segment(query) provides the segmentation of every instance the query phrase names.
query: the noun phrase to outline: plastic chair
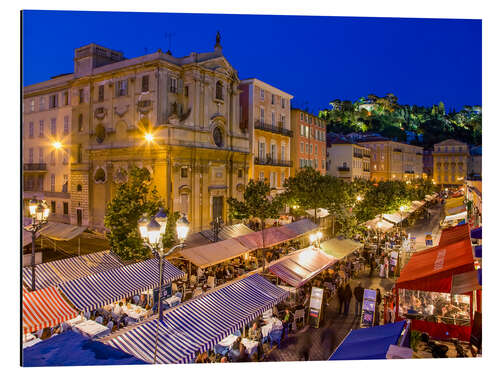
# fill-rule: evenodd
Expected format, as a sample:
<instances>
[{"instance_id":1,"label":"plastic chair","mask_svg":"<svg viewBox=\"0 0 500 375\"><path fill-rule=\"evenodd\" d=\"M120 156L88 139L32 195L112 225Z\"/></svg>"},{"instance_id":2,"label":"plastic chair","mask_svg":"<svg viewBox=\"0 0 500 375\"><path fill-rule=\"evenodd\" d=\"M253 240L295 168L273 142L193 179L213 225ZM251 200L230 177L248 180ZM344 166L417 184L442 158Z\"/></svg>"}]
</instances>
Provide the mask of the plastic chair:
<instances>
[{"instance_id":1,"label":"plastic chair","mask_svg":"<svg viewBox=\"0 0 500 375\"><path fill-rule=\"evenodd\" d=\"M181 299L182 299L182 292L179 292L179 291L175 293L175 296Z\"/></svg>"},{"instance_id":2,"label":"plastic chair","mask_svg":"<svg viewBox=\"0 0 500 375\"><path fill-rule=\"evenodd\" d=\"M114 322L112 320L108 322L107 327L111 330L112 330L114 326Z\"/></svg>"},{"instance_id":3,"label":"plastic chair","mask_svg":"<svg viewBox=\"0 0 500 375\"><path fill-rule=\"evenodd\" d=\"M278 348L280 348L282 332L282 330L273 330L275 331L271 331L269 335L270 342L270 346L271 346L275 343L277 343Z\"/></svg>"},{"instance_id":4,"label":"plastic chair","mask_svg":"<svg viewBox=\"0 0 500 375\"><path fill-rule=\"evenodd\" d=\"M233 334L236 336L241 336L241 332L242 331L238 330Z\"/></svg>"},{"instance_id":5,"label":"plastic chair","mask_svg":"<svg viewBox=\"0 0 500 375\"><path fill-rule=\"evenodd\" d=\"M85 319L89 320L90 319L90 315L91 315L89 311L85 312L84 315Z\"/></svg>"},{"instance_id":6,"label":"plastic chair","mask_svg":"<svg viewBox=\"0 0 500 375\"><path fill-rule=\"evenodd\" d=\"M135 304L137 305L140 301L140 297L137 295L133 297L134 304Z\"/></svg>"},{"instance_id":7,"label":"plastic chair","mask_svg":"<svg viewBox=\"0 0 500 375\"><path fill-rule=\"evenodd\" d=\"M96 323L103 324L103 317L101 316L99 316L95 319Z\"/></svg>"}]
</instances>

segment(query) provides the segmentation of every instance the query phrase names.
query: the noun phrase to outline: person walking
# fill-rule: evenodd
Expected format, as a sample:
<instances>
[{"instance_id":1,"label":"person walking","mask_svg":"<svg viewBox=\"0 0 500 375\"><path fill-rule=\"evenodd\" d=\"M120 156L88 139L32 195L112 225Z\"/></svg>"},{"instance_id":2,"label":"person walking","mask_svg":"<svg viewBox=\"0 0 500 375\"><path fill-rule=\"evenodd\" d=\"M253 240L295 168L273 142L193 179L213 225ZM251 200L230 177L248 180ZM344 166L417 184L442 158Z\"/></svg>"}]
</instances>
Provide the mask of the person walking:
<instances>
[{"instance_id":1,"label":"person walking","mask_svg":"<svg viewBox=\"0 0 500 375\"><path fill-rule=\"evenodd\" d=\"M344 287L341 283L337 291L337 296L339 303L339 315L341 314L343 305L344 303Z\"/></svg>"},{"instance_id":2,"label":"person walking","mask_svg":"<svg viewBox=\"0 0 500 375\"><path fill-rule=\"evenodd\" d=\"M362 306L364 290L360 282L357 287L354 290L354 294L356 301L355 309L355 313L356 317L360 316L362 310Z\"/></svg>"},{"instance_id":3,"label":"person walking","mask_svg":"<svg viewBox=\"0 0 500 375\"><path fill-rule=\"evenodd\" d=\"M344 315L347 316L349 312L350 302L350 301L352 297L352 291L348 282L344 290Z\"/></svg>"},{"instance_id":4,"label":"person walking","mask_svg":"<svg viewBox=\"0 0 500 375\"><path fill-rule=\"evenodd\" d=\"M382 301L381 291L378 287L376 290L376 304L375 317L375 321L374 325L377 325L377 327L380 323L380 305Z\"/></svg>"},{"instance_id":5,"label":"person walking","mask_svg":"<svg viewBox=\"0 0 500 375\"><path fill-rule=\"evenodd\" d=\"M371 255L369 261L370 271L369 276L371 279L375 265L374 263L375 263L373 255Z\"/></svg>"},{"instance_id":6,"label":"person walking","mask_svg":"<svg viewBox=\"0 0 500 375\"><path fill-rule=\"evenodd\" d=\"M299 360L309 361L310 356L310 352L312 345L311 329L307 326L301 333L303 334L298 337L299 341L297 347L298 348Z\"/></svg>"}]
</instances>

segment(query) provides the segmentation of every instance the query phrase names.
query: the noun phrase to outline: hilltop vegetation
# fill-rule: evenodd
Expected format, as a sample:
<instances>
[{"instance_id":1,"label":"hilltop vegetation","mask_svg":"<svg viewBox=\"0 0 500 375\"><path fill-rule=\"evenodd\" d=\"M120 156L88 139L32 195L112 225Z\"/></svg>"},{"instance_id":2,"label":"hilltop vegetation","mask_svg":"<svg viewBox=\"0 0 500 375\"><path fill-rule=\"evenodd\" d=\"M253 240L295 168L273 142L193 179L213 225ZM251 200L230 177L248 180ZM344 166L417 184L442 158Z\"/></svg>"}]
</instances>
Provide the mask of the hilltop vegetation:
<instances>
[{"instance_id":1,"label":"hilltop vegetation","mask_svg":"<svg viewBox=\"0 0 500 375\"><path fill-rule=\"evenodd\" d=\"M417 139L410 143L429 147L436 143L446 139L451 138L475 145L481 144L482 130L482 122L481 107L466 106L459 112L452 110L447 113L443 102L431 107L412 105L403 105L398 103L398 99L393 93L382 97L371 94L354 102L347 100L336 99L329 103L331 108L319 111L319 117L328 122L327 131L345 134L353 132L376 132L386 137L405 142L407 137L406 130L422 136L421 142Z\"/></svg>"}]
</instances>

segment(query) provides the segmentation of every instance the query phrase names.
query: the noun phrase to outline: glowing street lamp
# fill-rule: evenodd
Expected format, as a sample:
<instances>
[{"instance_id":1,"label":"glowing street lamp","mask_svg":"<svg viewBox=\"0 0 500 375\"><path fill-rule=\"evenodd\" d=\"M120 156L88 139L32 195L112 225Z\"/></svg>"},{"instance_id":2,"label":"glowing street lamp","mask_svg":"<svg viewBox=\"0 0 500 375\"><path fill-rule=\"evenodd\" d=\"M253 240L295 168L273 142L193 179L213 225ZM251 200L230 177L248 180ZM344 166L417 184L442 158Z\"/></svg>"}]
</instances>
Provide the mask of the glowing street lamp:
<instances>
[{"instance_id":1,"label":"glowing street lamp","mask_svg":"<svg viewBox=\"0 0 500 375\"><path fill-rule=\"evenodd\" d=\"M150 143L151 142L154 140L154 137L152 133L146 133L144 136L145 140Z\"/></svg>"},{"instance_id":2,"label":"glowing street lamp","mask_svg":"<svg viewBox=\"0 0 500 375\"><path fill-rule=\"evenodd\" d=\"M62 143L60 141L57 141L53 142L52 146L56 149L61 149L62 147Z\"/></svg>"},{"instance_id":3,"label":"glowing street lamp","mask_svg":"<svg viewBox=\"0 0 500 375\"><path fill-rule=\"evenodd\" d=\"M362 197L358 195L356 198L357 201L359 202L363 200L363 198Z\"/></svg>"},{"instance_id":4,"label":"glowing street lamp","mask_svg":"<svg viewBox=\"0 0 500 375\"><path fill-rule=\"evenodd\" d=\"M138 222L138 229L143 242L159 260L159 298L158 302L159 320L163 322L162 306L163 308L161 299L162 295L163 273L163 259L169 255L175 250L185 246L184 242L189 232L189 222L185 216L183 216L177 221L176 226L177 235L180 243L174 246L165 253L162 240L166 230L168 219L167 213L162 208L150 221L147 216L143 215Z\"/></svg>"},{"instance_id":5,"label":"glowing street lamp","mask_svg":"<svg viewBox=\"0 0 500 375\"><path fill-rule=\"evenodd\" d=\"M47 222L50 213L50 209L46 201L42 200L37 200L36 197L29 201L28 207L29 213L32 220L32 224L24 228L24 229L32 234L32 243L31 266L32 272L31 289L33 292L36 288L35 281L35 252L36 248L35 244L36 238L36 234Z\"/></svg>"}]
</instances>

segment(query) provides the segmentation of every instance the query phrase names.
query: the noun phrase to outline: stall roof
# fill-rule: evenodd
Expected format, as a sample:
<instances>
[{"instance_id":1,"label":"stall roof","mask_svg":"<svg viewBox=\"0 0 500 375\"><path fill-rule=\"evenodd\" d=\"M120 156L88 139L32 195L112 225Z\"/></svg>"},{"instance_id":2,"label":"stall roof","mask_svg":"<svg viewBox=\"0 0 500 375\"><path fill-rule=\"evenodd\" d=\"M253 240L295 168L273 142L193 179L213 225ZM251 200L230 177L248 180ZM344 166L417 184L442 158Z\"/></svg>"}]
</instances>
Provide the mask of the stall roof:
<instances>
[{"instance_id":1,"label":"stall roof","mask_svg":"<svg viewBox=\"0 0 500 375\"><path fill-rule=\"evenodd\" d=\"M62 241L69 241L77 237L83 233L87 228L87 227L73 225L53 222L49 222L40 230L40 234L53 240Z\"/></svg>"},{"instance_id":2,"label":"stall roof","mask_svg":"<svg viewBox=\"0 0 500 375\"><path fill-rule=\"evenodd\" d=\"M155 320L142 324L108 341L107 344L133 355L149 363L153 363L156 331L159 327L157 357L157 363L188 363L194 360L197 352L204 352L213 348L216 344L283 300L287 297L289 293L274 285L258 274L253 274L177 306L165 313L163 323Z\"/></svg>"},{"instance_id":3,"label":"stall roof","mask_svg":"<svg viewBox=\"0 0 500 375\"><path fill-rule=\"evenodd\" d=\"M300 236L315 230L318 228L318 225L314 223L308 219L302 219L291 223L284 226L295 232L297 236Z\"/></svg>"},{"instance_id":4,"label":"stall roof","mask_svg":"<svg viewBox=\"0 0 500 375\"><path fill-rule=\"evenodd\" d=\"M451 289L453 275L474 270L474 262L472 252L471 244L469 240L464 240L454 243L438 246L415 253L403 269L396 283L396 288L449 293Z\"/></svg>"},{"instance_id":5,"label":"stall roof","mask_svg":"<svg viewBox=\"0 0 500 375\"><path fill-rule=\"evenodd\" d=\"M459 225L452 227L443 229L441 235L439 242L440 246L459 241L466 239L470 239L470 233L468 224Z\"/></svg>"},{"instance_id":6,"label":"stall roof","mask_svg":"<svg viewBox=\"0 0 500 375\"><path fill-rule=\"evenodd\" d=\"M365 226L373 230L379 230L383 232L387 232L389 230L394 227L394 224L383 219L379 217L375 217L377 218L368 221L364 223ZM377 224L380 223L380 225Z\"/></svg>"},{"instance_id":7,"label":"stall roof","mask_svg":"<svg viewBox=\"0 0 500 375\"><path fill-rule=\"evenodd\" d=\"M36 266L36 288L39 289L54 285L58 285L64 282L77 279L86 276L116 268L123 266L121 260L110 250L99 252L40 264ZM31 267L23 267L23 281L27 286L31 286Z\"/></svg>"},{"instance_id":8,"label":"stall roof","mask_svg":"<svg viewBox=\"0 0 500 375\"><path fill-rule=\"evenodd\" d=\"M295 231L292 230L286 225L282 226L278 226L272 227L265 229L263 235L261 231L255 232L235 238L238 241L250 251L264 247L274 246L281 243L298 237Z\"/></svg>"},{"instance_id":9,"label":"stall roof","mask_svg":"<svg viewBox=\"0 0 500 375\"><path fill-rule=\"evenodd\" d=\"M316 250L310 247L297 251L290 255L274 263L269 266L269 271L285 282L297 288L303 285L336 261L336 259L326 254L320 250Z\"/></svg>"},{"instance_id":10,"label":"stall roof","mask_svg":"<svg viewBox=\"0 0 500 375\"><path fill-rule=\"evenodd\" d=\"M255 232L244 224L238 223L240 224L228 225L224 225L221 229L218 235L219 240L224 240L232 238ZM214 241L214 234L212 230L205 230L200 232L202 235L212 242Z\"/></svg>"},{"instance_id":11,"label":"stall roof","mask_svg":"<svg viewBox=\"0 0 500 375\"><path fill-rule=\"evenodd\" d=\"M229 260L244 254L250 250L235 239L227 239L225 240L192 248L184 249L178 254L190 261L197 266L203 268Z\"/></svg>"},{"instance_id":12,"label":"stall roof","mask_svg":"<svg viewBox=\"0 0 500 375\"><path fill-rule=\"evenodd\" d=\"M472 229L470 233L471 238L478 239L482 239L482 227L477 227L479 228Z\"/></svg>"},{"instance_id":13,"label":"stall roof","mask_svg":"<svg viewBox=\"0 0 500 375\"><path fill-rule=\"evenodd\" d=\"M363 245L362 243L350 239L346 239L338 237L339 238L334 238L324 242L320 246L323 251L327 254L337 259L341 259L348 255L354 251L362 247Z\"/></svg>"},{"instance_id":14,"label":"stall roof","mask_svg":"<svg viewBox=\"0 0 500 375\"><path fill-rule=\"evenodd\" d=\"M473 270L475 271L471 271L459 274L453 275L451 291L449 292L452 294L466 294L472 292L473 290L477 290L482 288L478 281L477 271Z\"/></svg>"},{"instance_id":15,"label":"stall roof","mask_svg":"<svg viewBox=\"0 0 500 375\"><path fill-rule=\"evenodd\" d=\"M63 283L59 286L67 298L77 309L84 311L90 311L128 297L139 294L150 289L157 288L159 284L159 270L158 259L155 258L144 261L113 269L74 280ZM163 278L165 285L184 276L184 272L178 269L167 261L163 261Z\"/></svg>"},{"instance_id":16,"label":"stall roof","mask_svg":"<svg viewBox=\"0 0 500 375\"><path fill-rule=\"evenodd\" d=\"M445 212L447 216L458 214L464 212L468 211L467 210L464 204L460 206L454 207L453 208L445 209Z\"/></svg>"},{"instance_id":17,"label":"stall roof","mask_svg":"<svg viewBox=\"0 0 500 375\"><path fill-rule=\"evenodd\" d=\"M319 218L323 218L329 216L330 214L329 210L322 208L318 208L316 211L316 217ZM306 210L306 213L313 218L315 217L314 209L308 209L310 210Z\"/></svg>"},{"instance_id":18,"label":"stall roof","mask_svg":"<svg viewBox=\"0 0 500 375\"><path fill-rule=\"evenodd\" d=\"M408 217L408 213L407 212L403 212L402 214L398 212L398 213L387 214L383 214L383 219L390 222L394 224L398 224L403 220Z\"/></svg>"},{"instance_id":19,"label":"stall roof","mask_svg":"<svg viewBox=\"0 0 500 375\"><path fill-rule=\"evenodd\" d=\"M23 310L22 314L23 324L23 329L24 333L30 333L41 329L55 326L65 321L76 317L78 313L65 301L55 286L38 290L33 292L23 293Z\"/></svg>"},{"instance_id":20,"label":"stall roof","mask_svg":"<svg viewBox=\"0 0 500 375\"><path fill-rule=\"evenodd\" d=\"M35 345L27 348L23 350L23 367L70 366L105 365L122 365L145 364L145 362L131 355L97 341L89 339L78 333L71 331L66 331L64 333L54 336Z\"/></svg>"},{"instance_id":21,"label":"stall roof","mask_svg":"<svg viewBox=\"0 0 500 375\"><path fill-rule=\"evenodd\" d=\"M445 203L445 210L446 210L464 205L464 199L463 197L459 197L457 198L451 198L446 200Z\"/></svg>"},{"instance_id":22,"label":"stall roof","mask_svg":"<svg viewBox=\"0 0 500 375\"><path fill-rule=\"evenodd\" d=\"M370 328L364 328L350 331L350 332L331 356L328 360L355 360L378 359L386 359L386 354L390 345L396 345L401 335L405 325L406 321L401 321L395 323L387 324Z\"/></svg>"},{"instance_id":23,"label":"stall roof","mask_svg":"<svg viewBox=\"0 0 500 375\"><path fill-rule=\"evenodd\" d=\"M445 223L457 220L463 220L467 218L467 212L465 211L457 214L451 215L446 216L444 220L443 219L443 223Z\"/></svg>"}]
</instances>

